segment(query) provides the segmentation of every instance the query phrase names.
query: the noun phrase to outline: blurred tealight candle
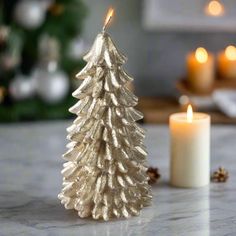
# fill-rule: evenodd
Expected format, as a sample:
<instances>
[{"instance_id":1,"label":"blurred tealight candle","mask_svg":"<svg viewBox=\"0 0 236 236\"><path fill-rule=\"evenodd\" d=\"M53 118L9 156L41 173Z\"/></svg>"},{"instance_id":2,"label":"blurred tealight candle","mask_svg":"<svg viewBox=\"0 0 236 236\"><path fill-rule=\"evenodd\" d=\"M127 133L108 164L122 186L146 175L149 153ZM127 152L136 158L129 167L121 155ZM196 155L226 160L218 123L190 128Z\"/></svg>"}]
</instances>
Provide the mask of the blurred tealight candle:
<instances>
[{"instance_id":1,"label":"blurred tealight candle","mask_svg":"<svg viewBox=\"0 0 236 236\"><path fill-rule=\"evenodd\" d=\"M200 187L208 185L209 181L210 165L210 116L204 113L193 112L190 104L187 111L187 112L180 113L176 113L171 115L169 121L170 129L171 157L170 179L172 186L183 187Z\"/></svg>"},{"instance_id":2,"label":"blurred tealight candle","mask_svg":"<svg viewBox=\"0 0 236 236\"><path fill-rule=\"evenodd\" d=\"M218 17L224 15L224 5L218 0L212 0L206 5L205 9L205 13L210 16Z\"/></svg>"},{"instance_id":3,"label":"blurred tealight candle","mask_svg":"<svg viewBox=\"0 0 236 236\"><path fill-rule=\"evenodd\" d=\"M235 79L236 81L236 47L232 45L230 45L223 51L219 53L218 58L218 67L219 73L221 78L228 79Z\"/></svg>"},{"instance_id":4,"label":"blurred tealight candle","mask_svg":"<svg viewBox=\"0 0 236 236\"><path fill-rule=\"evenodd\" d=\"M200 93L206 93L210 91L211 91L214 81L214 59L213 55L207 52L205 48L200 47L198 48L197 48L195 52L192 52L187 55L187 81L190 88L193 92Z\"/></svg>"}]
</instances>

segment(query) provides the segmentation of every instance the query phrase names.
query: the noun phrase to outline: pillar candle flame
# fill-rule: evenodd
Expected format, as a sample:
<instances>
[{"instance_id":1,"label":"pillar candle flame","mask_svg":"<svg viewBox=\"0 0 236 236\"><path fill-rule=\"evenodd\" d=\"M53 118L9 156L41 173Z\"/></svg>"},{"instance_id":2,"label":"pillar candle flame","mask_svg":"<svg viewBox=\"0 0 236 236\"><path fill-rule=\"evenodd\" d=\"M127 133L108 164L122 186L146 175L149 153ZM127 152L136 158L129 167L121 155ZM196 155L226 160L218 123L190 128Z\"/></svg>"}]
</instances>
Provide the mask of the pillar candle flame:
<instances>
[{"instance_id":1,"label":"pillar candle flame","mask_svg":"<svg viewBox=\"0 0 236 236\"><path fill-rule=\"evenodd\" d=\"M221 0L211 0L207 5L205 9L205 13L210 16L217 17L224 15L224 5L219 1Z\"/></svg>"},{"instance_id":2,"label":"pillar candle flame","mask_svg":"<svg viewBox=\"0 0 236 236\"><path fill-rule=\"evenodd\" d=\"M114 9L113 8L109 8L109 9L106 16L103 28L103 32L105 30L110 21L114 14Z\"/></svg>"},{"instance_id":3,"label":"pillar candle flame","mask_svg":"<svg viewBox=\"0 0 236 236\"><path fill-rule=\"evenodd\" d=\"M225 49L225 54L227 58L227 59L232 61L236 60L236 47L231 45L229 46Z\"/></svg>"},{"instance_id":4,"label":"pillar candle flame","mask_svg":"<svg viewBox=\"0 0 236 236\"><path fill-rule=\"evenodd\" d=\"M192 106L190 105L188 105L187 112L187 122L191 123L193 119L193 113Z\"/></svg>"},{"instance_id":5,"label":"pillar candle flame","mask_svg":"<svg viewBox=\"0 0 236 236\"><path fill-rule=\"evenodd\" d=\"M195 53L195 57L199 63L206 63L208 59L208 54L205 48L200 47L196 49Z\"/></svg>"}]
</instances>

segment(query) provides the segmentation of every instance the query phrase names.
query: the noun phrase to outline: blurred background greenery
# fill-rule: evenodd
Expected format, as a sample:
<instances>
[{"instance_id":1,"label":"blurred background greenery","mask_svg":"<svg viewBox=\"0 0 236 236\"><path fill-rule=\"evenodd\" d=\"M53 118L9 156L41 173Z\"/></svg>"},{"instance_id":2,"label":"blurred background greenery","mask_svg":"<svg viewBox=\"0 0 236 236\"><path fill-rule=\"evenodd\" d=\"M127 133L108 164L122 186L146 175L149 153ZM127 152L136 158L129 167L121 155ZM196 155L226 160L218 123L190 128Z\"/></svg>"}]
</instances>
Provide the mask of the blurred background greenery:
<instances>
[{"instance_id":1,"label":"blurred background greenery","mask_svg":"<svg viewBox=\"0 0 236 236\"><path fill-rule=\"evenodd\" d=\"M181 110L185 111L187 106L190 102L196 110L210 113L213 122L222 123L236 123L236 115L232 116L231 111L236 111L235 107L228 104L235 101L236 79L236 60L226 62L232 65L227 71L235 71L231 80L221 75L220 70L219 56L224 54L225 50L229 45L236 52L235 40L236 36L236 5L235 0L222 1L218 0L174 0L130 0L126 1L108 0L4 0L0 2L0 122L32 121L70 118L69 107L76 102L70 94L79 86L80 82L75 79L75 75L85 64L81 57L91 46L97 34L101 30L107 9L111 6L115 8L115 15L111 25L108 29L116 45L128 58L128 62L124 66L126 71L135 78L132 84L132 90L139 98L139 110L143 112L146 123L167 123L170 114ZM187 55L194 53L198 47L202 47L213 57L214 62L210 70L215 78L207 78L211 80L209 92L204 94L194 92L189 83L188 63L186 59ZM225 98L227 105L222 106L221 101L225 102ZM222 89L224 93L218 97ZM195 79L196 83L202 79ZM199 83L205 87L205 83Z\"/></svg>"},{"instance_id":2,"label":"blurred background greenery","mask_svg":"<svg viewBox=\"0 0 236 236\"><path fill-rule=\"evenodd\" d=\"M81 59L85 49L85 43L81 36L84 21L87 15L88 10L83 1L79 0L3 0L0 6L0 112L0 122L36 120L66 118L70 116L68 109L74 102L70 92L78 86L73 79L75 73L79 71L84 63Z\"/></svg>"}]
</instances>

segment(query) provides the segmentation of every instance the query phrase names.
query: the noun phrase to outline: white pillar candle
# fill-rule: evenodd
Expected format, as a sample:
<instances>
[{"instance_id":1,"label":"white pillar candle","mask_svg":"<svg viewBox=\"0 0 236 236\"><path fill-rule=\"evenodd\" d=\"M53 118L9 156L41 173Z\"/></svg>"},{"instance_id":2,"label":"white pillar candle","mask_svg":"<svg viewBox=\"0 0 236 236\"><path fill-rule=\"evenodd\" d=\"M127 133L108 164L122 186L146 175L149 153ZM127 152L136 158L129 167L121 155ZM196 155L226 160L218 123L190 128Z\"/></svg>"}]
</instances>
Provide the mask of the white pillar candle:
<instances>
[{"instance_id":1,"label":"white pillar candle","mask_svg":"<svg viewBox=\"0 0 236 236\"><path fill-rule=\"evenodd\" d=\"M178 187L200 187L209 184L210 174L210 116L204 113L200 113L192 112L192 107L189 105L187 113L180 113L172 114L169 121L170 123L171 149L171 169L170 167L171 183L172 185Z\"/></svg>"}]
</instances>

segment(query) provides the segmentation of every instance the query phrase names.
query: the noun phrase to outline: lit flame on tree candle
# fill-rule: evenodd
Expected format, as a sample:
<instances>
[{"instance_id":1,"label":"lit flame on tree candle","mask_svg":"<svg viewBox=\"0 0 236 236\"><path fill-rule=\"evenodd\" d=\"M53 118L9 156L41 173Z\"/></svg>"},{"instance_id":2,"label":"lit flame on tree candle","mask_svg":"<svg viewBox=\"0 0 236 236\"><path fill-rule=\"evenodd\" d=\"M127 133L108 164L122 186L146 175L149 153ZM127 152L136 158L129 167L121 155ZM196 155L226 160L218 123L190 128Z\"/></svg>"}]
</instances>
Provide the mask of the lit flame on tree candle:
<instances>
[{"instance_id":1,"label":"lit flame on tree candle","mask_svg":"<svg viewBox=\"0 0 236 236\"><path fill-rule=\"evenodd\" d=\"M203 63L207 62L208 58L208 54L206 50L207 49L205 49L201 47L197 48L197 49L195 53L195 57L196 59L199 63Z\"/></svg>"},{"instance_id":2,"label":"lit flame on tree candle","mask_svg":"<svg viewBox=\"0 0 236 236\"><path fill-rule=\"evenodd\" d=\"M114 9L113 8L109 8L109 9L106 16L103 28L103 32L104 31L111 20L114 14Z\"/></svg>"},{"instance_id":3,"label":"lit flame on tree candle","mask_svg":"<svg viewBox=\"0 0 236 236\"><path fill-rule=\"evenodd\" d=\"M236 60L236 47L231 45L229 46L225 49L225 54L227 59L232 61Z\"/></svg>"},{"instance_id":4,"label":"lit flame on tree candle","mask_svg":"<svg viewBox=\"0 0 236 236\"><path fill-rule=\"evenodd\" d=\"M187 122L190 123L192 122L193 118L193 113L192 106L190 105L188 105L187 112Z\"/></svg>"}]
</instances>

